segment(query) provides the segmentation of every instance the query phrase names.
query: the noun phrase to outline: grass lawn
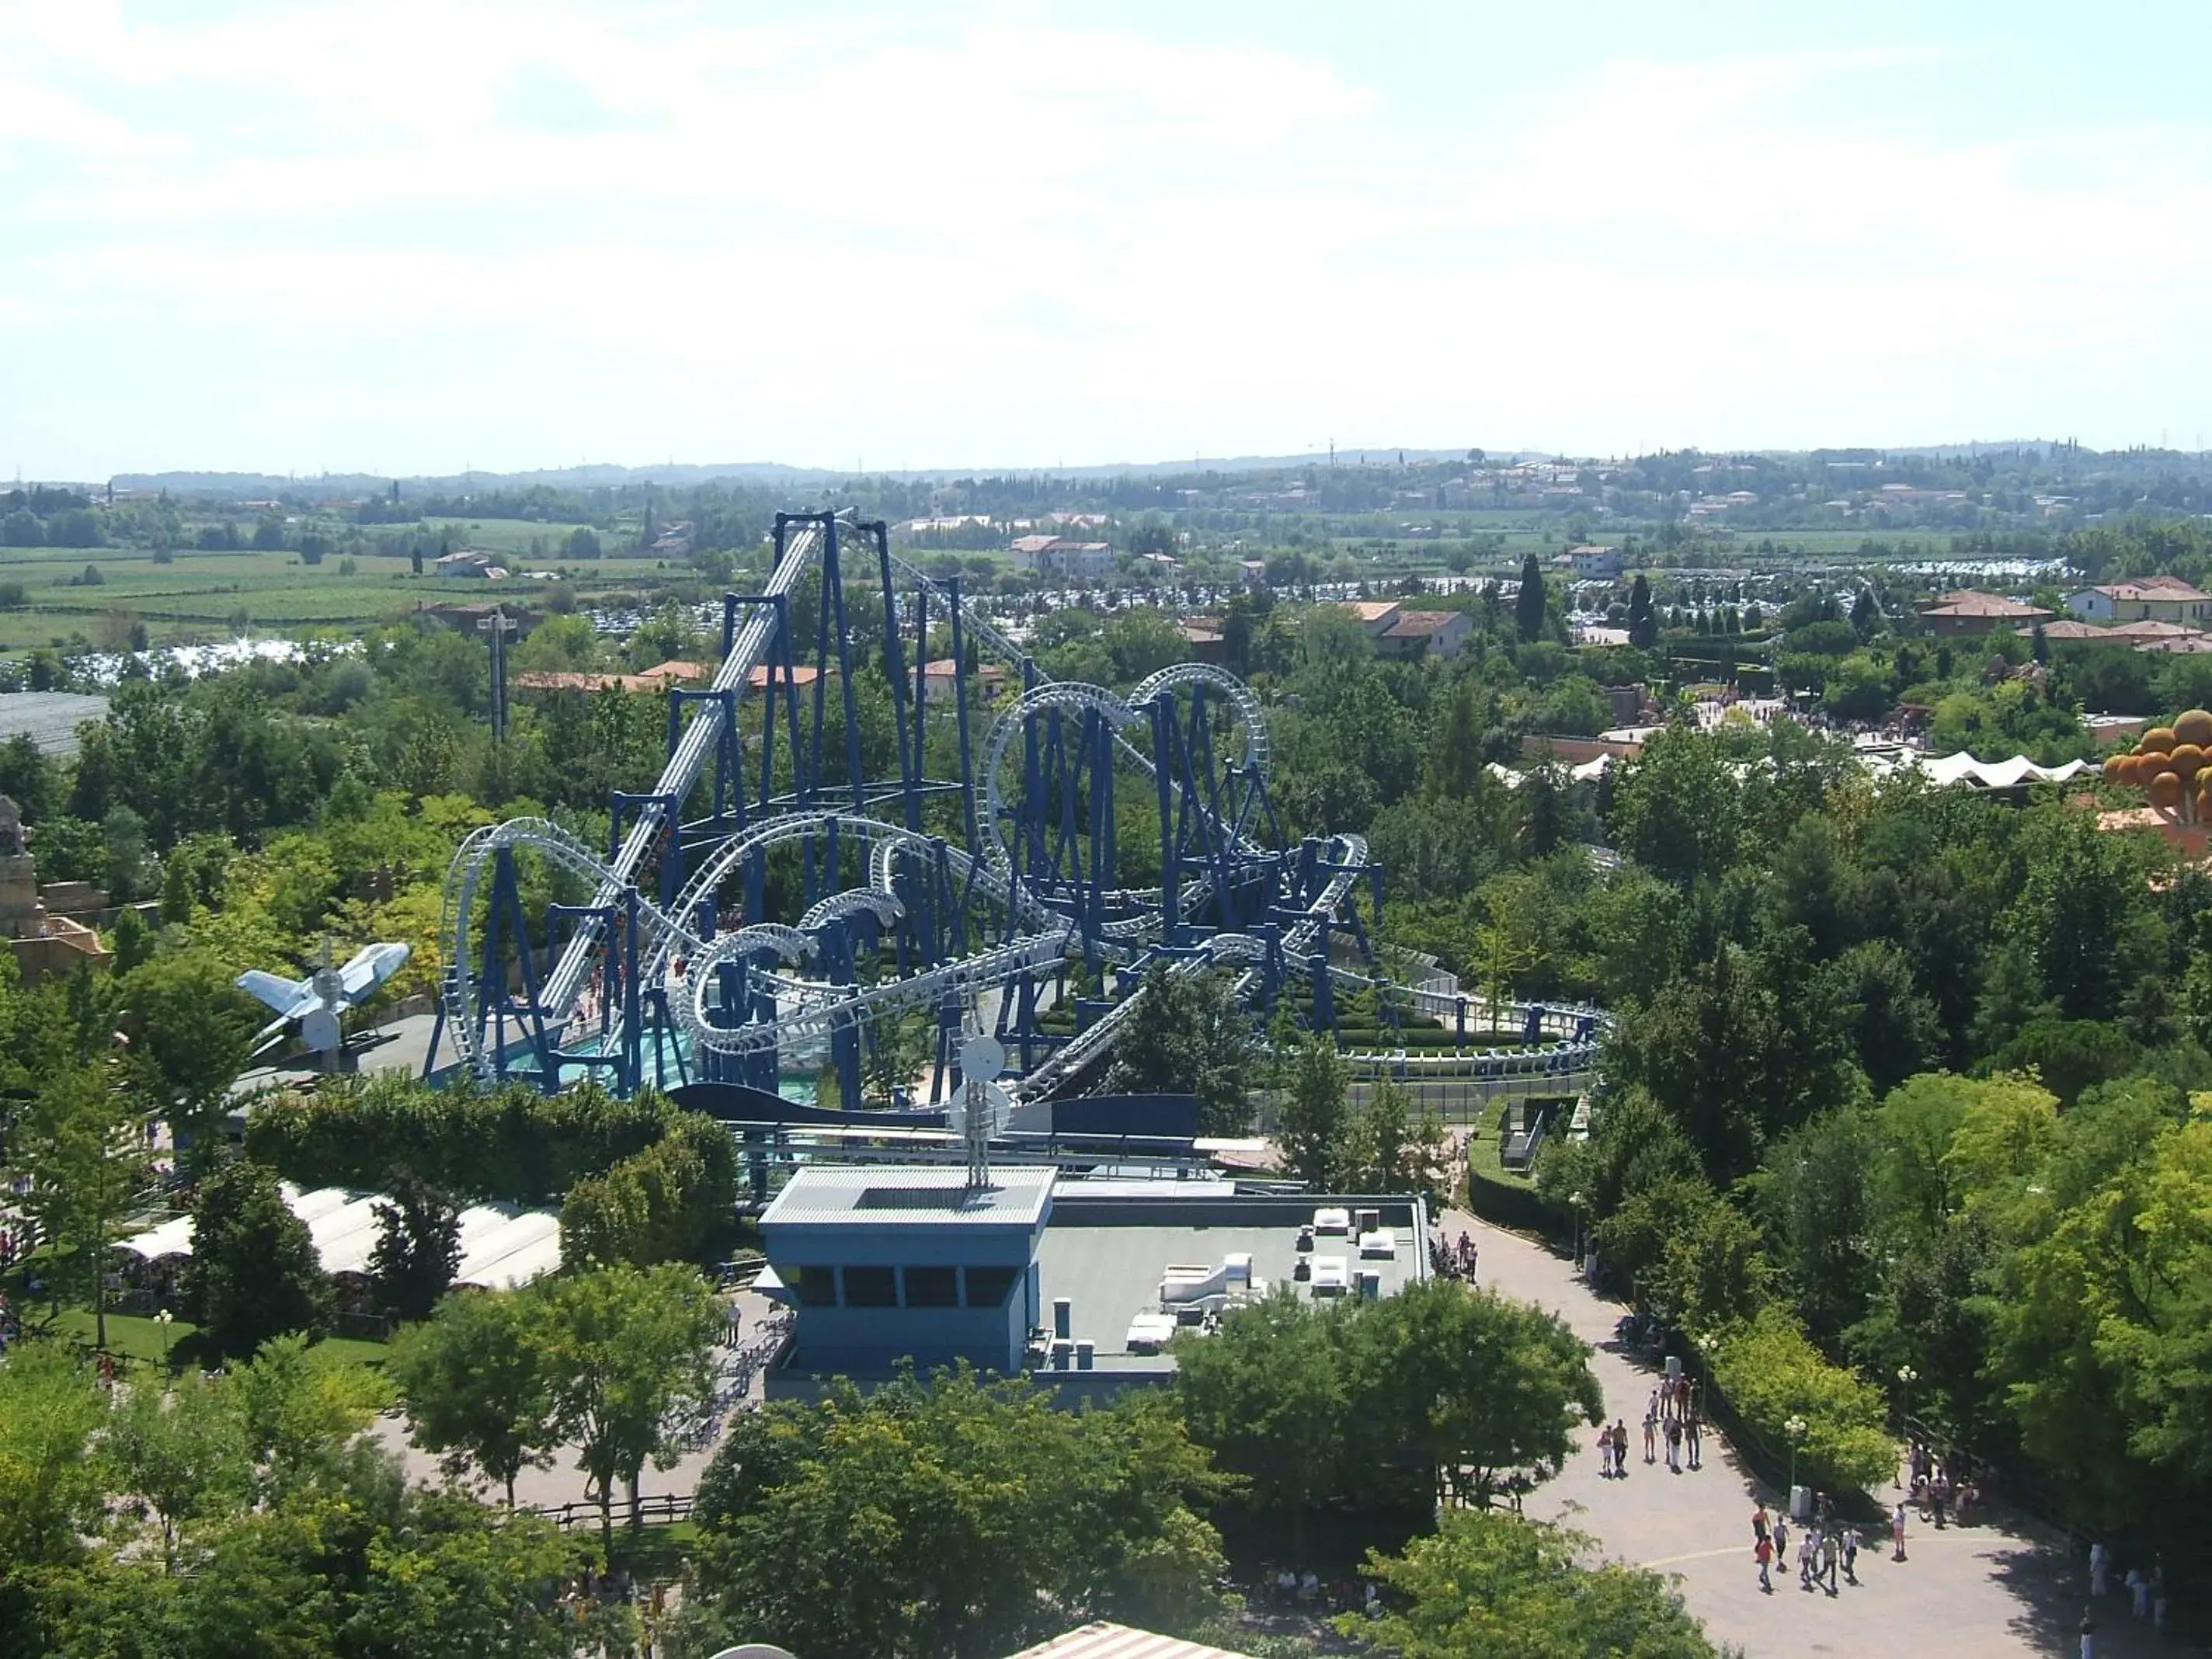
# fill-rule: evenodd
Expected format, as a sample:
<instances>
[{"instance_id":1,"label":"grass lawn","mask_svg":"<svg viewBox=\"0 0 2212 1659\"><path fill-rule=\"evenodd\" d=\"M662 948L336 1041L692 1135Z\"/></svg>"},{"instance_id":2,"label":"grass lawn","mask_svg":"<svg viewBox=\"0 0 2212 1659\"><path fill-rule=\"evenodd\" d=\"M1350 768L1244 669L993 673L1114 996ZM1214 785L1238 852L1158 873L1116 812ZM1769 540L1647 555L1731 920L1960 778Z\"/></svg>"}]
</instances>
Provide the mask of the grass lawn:
<instances>
[{"instance_id":1,"label":"grass lawn","mask_svg":"<svg viewBox=\"0 0 2212 1659\"><path fill-rule=\"evenodd\" d=\"M151 1317L109 1313L106 1320L109 1350L130 1359L158 1365L164 1358L164 1337L159 1322ZM389 1351L386 1344L334 1336L316 1346L337 1361L377 1369L382 1366ZM183 1319L173 1320L167 1333L167 1352L172 1367L207 1363L200 1350L198 1327ZM95 1339L95 1315L88 1309L64 1308L54 1329L90 1345ZM39 1322L35 1306L27 1310L27 1324Z\"/></svg>"}]
</instances>

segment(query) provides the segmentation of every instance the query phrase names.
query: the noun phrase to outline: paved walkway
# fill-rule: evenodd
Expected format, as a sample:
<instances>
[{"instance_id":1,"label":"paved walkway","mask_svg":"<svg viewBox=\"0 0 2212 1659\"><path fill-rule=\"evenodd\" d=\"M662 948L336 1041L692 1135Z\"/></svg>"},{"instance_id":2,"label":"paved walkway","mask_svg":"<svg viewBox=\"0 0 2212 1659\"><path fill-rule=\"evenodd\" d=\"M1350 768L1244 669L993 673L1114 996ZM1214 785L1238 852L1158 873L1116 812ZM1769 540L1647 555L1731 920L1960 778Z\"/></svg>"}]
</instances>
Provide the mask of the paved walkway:
<instances>
[{"instance_id":1,"label":"paved walkway","mask_svg":"<svg viewBox=\"0 0 2212 1659\"><path fill-rule=\"evenodd\" d=\"M708 1435L668 1470L657 1470L648 1462L639 1482L640 1497L692 1494L720 1443L732 1414L743 1405L758 1402L762 1382L757 1375L744 1395L731 1394ZM521 1507L552 1507L587 1503L586 1478L576 1466L575 1448L565 1446L555 1449L550 1468L521 1470L516 1482L516 1502ZM437 1457L410 1444L404 1414L396 1411L382 1414L372 1429L376 1437L402 1458L409 1479L433 1485L448 1485ZM771 1305L758 1292L745 1289L732 1297L744 1312L743 1330L750 1337ZM503 1493L486 1483L465 1479L459 1482L489 1502L500 1502ZM726 1388L732 1382L737 1356L733 1350L717 1350ZM618 1492L615 1508L617 1524L624 1518L626 1498Z\"/></svg>"},{"instance_id":2,"label":"paved walkway","mask_svg":"<svg viewBox=\"0 0 2212 1659\"><path fill-rule=\"evenodd\" d=\"M1592 1428L1560 1475L1527 1499L1527 1514L1561 1521L1597 1538L1608 1554L1677 1576L1686 1602L1717 1641L1740 1645L1748 1656L1820 1654L1871 1659L1939 1652L1945 1659L2003 1659L2079 1653L2078 1623L2087 1598L2087 1566L2029 1529L1979 1524L1938 1532L1912 1518L1905 1563L1892 1562L1887 1534L1861 1548L1857 1586L1844 1583L1836 1595L1799 1589L1793 1562L1785 1576L1778 1564L1771 1595L1759 1592L1752 1551L1751 1510L1761 1497L1776 1510L1782 1495L1754 1480L1715 1431L1705 1433L1703 1469L1670 1475L1663 1461L1642 1462L1641 1419L1654 1382L1653 1367L1622 1355L1613 1334L1625 1307L1590 1293L1574 1275L1572 1265L1538 1244L1455 1211L1444 1214L1448 1233L1472 1232L1479 1251L1479 1282L1559 1314L1595 1351L1592 1365L1604 1391L1609 1419L1625 1419L1630 1431L1630 1476L1613 1481L1601 1478ZM2161 1644L2116 1592L2096 1609L2098 1659L2137 1659L2184 1650ZM1874 1494L1893 1504L1895 1491Z\"/></svg>"}]
</instances>

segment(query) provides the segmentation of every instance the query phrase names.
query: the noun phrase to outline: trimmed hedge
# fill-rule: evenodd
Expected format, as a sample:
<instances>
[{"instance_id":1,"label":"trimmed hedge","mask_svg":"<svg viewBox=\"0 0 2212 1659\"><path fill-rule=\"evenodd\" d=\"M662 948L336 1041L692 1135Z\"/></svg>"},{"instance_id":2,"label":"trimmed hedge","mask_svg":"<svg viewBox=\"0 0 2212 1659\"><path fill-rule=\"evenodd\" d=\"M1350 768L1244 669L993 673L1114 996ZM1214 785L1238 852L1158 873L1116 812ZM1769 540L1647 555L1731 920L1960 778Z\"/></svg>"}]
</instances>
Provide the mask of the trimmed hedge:
<instances>
[{"instance_id":1,"label":"trimmed hedge","mask_svg":"<svg viewBox=\"0 0 2212 1659\"><path fill-rule=\"evenodd\" d=\"M649 1089L622 1101L592 1081L550 1097L520 1082L489 1088L461 1078L441 1090L389 1071L368 1079L329 1079L312 1095L282 1094L248 1110L246 1155L303 1187L342 1186L380 1190L392 1168L402 1167L465 1200L540 1204L558 1199L584 1176L596 1175L658 1143L684 1113Z\"/></svg>"}]
</instances>

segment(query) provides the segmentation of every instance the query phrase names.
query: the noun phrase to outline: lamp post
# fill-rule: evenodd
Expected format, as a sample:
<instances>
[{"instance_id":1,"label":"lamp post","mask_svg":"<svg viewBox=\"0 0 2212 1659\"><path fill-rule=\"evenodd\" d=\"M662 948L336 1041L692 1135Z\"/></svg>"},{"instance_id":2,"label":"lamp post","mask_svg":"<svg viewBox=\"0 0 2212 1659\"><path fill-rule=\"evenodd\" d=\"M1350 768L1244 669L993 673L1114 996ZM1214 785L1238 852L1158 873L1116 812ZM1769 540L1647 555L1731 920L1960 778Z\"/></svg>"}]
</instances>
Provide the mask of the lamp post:
<instances>
[{"instance_id":1,"label":"lamp post","mask_svg":"<svg viewBox=\"0 0 2212 1659\"><path fill-rule=\"evenodd\" d=\"M170 1329L173 1316L169 1309L164 1308L158 1310L154 1317L161 1333L163 1364L165 1370L168 1368L171 1334Z\"/></svg>"},{"instance_id":2,"label":"lamp post","mask_svg":"<svg viewBox=\"0 0 2212 1659\"><path fill-rule=\"evenodd\" d=\"M1790 1442L1790 1505L1794 1515L1796 1490L1795 1470L1798 1448L1808 1428L1806 1420L1800 1416L1793 1415L1784 1425L1784 1432Z\"/></svg>"},{"instance_id":3,"label":"lamp post","mask_svg":"<svg viewBox=\"0 0 2212 1659\"><path fill-rule=\"evenodd\" d=\"M1901 1414L1909 1434L1911 1413L1910 1392L1918 1376L1917 1371L1910 1364L1899 1366L1896 1375L1901 1389Z\"/></svg>"},{"instance_id":4,"label":"lamp post","mask_svg":"<svg viewBox=\"0 0 2212 1659\"><path fill-rule=\"evenodd\" d=\"M1586 1201L1585 1196L1580 1190L1571 1195L1569 1202L1574 1212L1576 1227L1575 1257L1577 1273L1583 1270L1584 1256L1584 1228L1583 1215Z\"/></svg>"}]
</instances>

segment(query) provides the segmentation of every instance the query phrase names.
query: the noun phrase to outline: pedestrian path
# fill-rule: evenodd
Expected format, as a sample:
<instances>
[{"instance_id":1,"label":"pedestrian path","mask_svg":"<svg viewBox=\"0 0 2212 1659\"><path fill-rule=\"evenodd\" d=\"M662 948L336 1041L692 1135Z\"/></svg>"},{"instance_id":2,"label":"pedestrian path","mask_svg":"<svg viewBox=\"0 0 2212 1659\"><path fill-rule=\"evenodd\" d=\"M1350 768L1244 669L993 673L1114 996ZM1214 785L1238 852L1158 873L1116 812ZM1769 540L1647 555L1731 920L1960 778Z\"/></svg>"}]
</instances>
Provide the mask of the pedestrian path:
<instances>
[{"instance_id":1,"label":"pedestrian path","mask_svg":"<svg viewBox=\"0 0 2212 1659\"><path fill-rule=\"evenodd\" d=\"M2087 1565L2027 1529L1980 1524L1937 1532L1912 1516L1905 1563L1892 1562L1887 1536L1868 1539L1858 1557L1858 1586L1843 1583L1835 1595L1799 1589L1794 1559L1786 1573L1777 1564L1771 1595L1759 1591L1750 1518L1757 1500L1776 1509L1783 1495L1755 1480L1716 1430L1705 1430L1702 1469L1670 1474L1662 1444L1656 1462L1643 1462L1641 1420L1656 1376L1652 1366L1620 1352L1613 1329L1626 1306L1592 1294L1575 1276L1571 1264L1535 1243L1450 1210L1442 1220L1447 1236L1474 1235L1480 1283L1556 1313L1594 1350L1593 1367L1605 1395L1607 1420L1624 1420L1630 1433L1629 1476L1619 1480L1601 1477L1594 1427L1579 1434L1579 1448L1558 1478L1531 1493L1523 1508L1531 1517L1558 1521L1594 1536L1607 1554L1677 1576L1686 1603L1717 1643L1739 1644L1751 1658L1814 1653L1848 1659L1893 1659L1918 1652L1940 1652L1947 1659L2001 1659L2078 1654L2078 1626L2087 1598ZM2137 1659L2174 1651L2130 1618L2123 1595L2112 1594L2096 1607L2098 1659ZM1887 1490L1873 1495L1892 1504L1899 1494Z\"/></svg>"}]
</instances>

